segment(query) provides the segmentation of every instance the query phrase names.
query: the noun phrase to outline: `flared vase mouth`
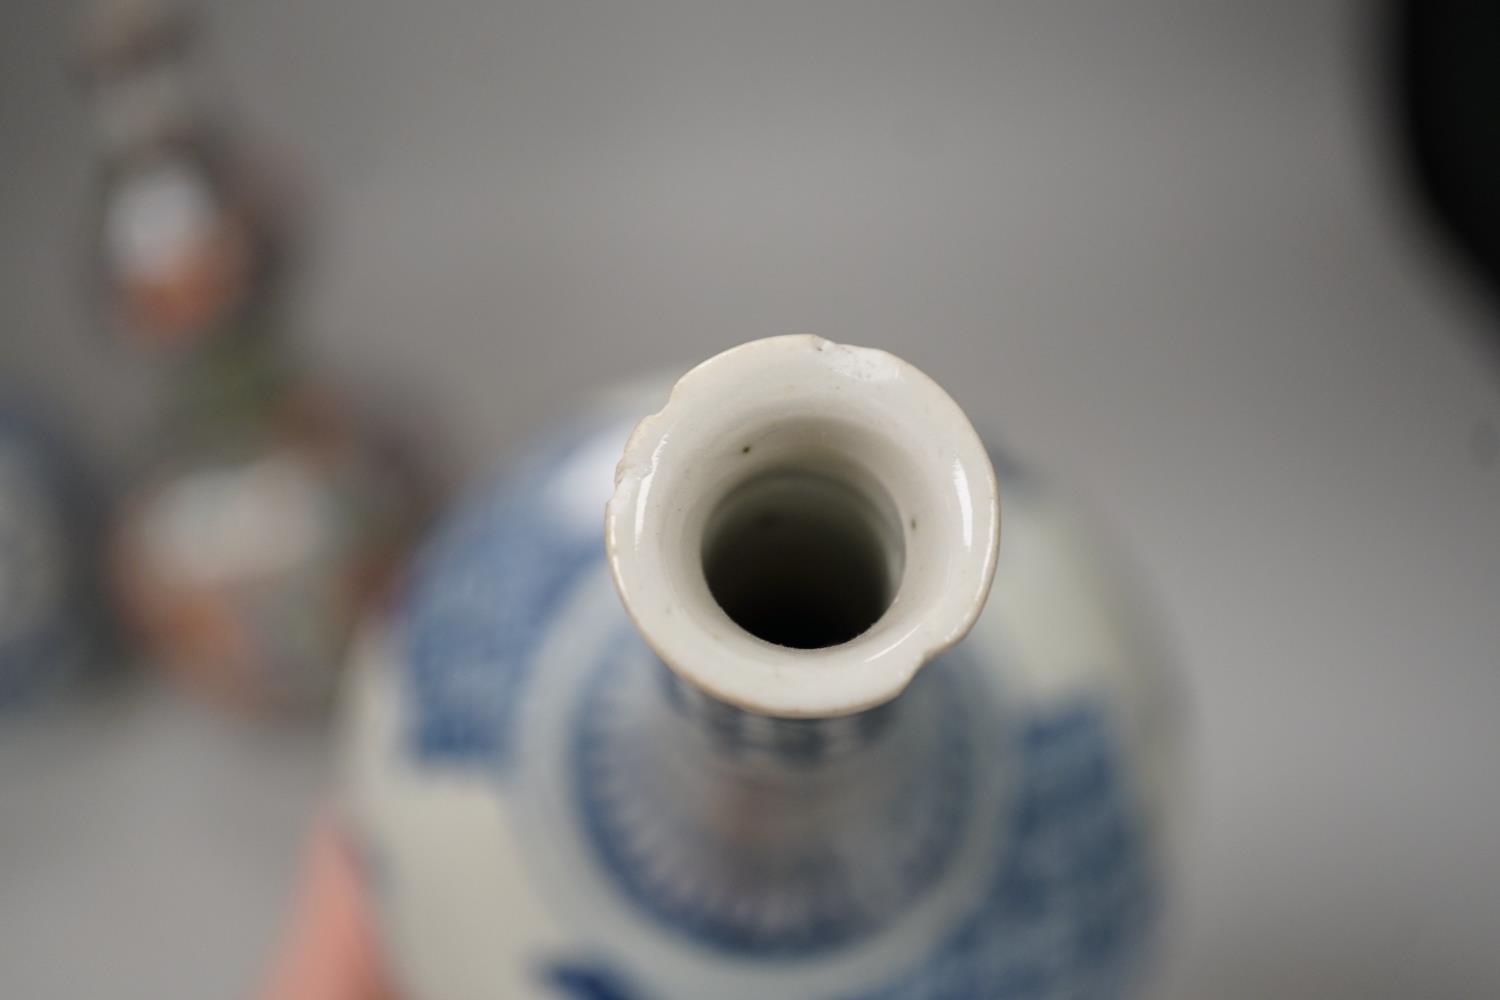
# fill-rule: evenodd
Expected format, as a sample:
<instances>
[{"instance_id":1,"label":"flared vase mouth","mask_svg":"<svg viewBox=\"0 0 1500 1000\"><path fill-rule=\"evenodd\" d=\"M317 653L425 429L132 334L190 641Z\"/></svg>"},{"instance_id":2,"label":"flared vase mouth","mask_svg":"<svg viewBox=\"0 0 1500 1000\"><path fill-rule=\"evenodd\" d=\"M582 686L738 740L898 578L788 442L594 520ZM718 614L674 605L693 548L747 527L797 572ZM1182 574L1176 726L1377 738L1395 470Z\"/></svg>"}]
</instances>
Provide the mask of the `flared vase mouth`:
<instances>
[{"instance_id":1,"label":"flared vase mouth","mask_svg":"<svg viewBox=\"0 0 1500 1000\"><path fill-rule=\"evenodd\" d=\"M814 336L783 336L750 342L711 358L680 378L662 411L642 420L627 442L605 518L608 558L622 601L647 643L674 672L712 697L755 713L788 718L834 717L870 709L899 695L924 663L962 638L976 621L990 589L999 541L999 498L993 470L982 442L957 404L929 376L885 351L836 344Z\"/></svg>"}]
</instances>

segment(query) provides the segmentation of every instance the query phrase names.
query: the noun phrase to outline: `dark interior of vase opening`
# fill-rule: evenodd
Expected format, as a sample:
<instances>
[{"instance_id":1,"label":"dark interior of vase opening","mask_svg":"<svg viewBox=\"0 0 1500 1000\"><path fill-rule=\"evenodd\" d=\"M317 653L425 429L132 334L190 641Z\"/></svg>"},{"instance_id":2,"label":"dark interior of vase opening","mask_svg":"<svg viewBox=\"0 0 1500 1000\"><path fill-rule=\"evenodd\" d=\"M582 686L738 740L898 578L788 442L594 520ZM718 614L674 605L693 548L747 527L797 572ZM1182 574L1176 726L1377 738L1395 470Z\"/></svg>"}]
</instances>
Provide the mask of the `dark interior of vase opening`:
<instances>
[{"instance_id":1,"label":"dark interior of vase opening","mask_svg":"<svg viewBox=\"0 0 1500 1000\"><path fill-rule=\"evenodd\" d=\"M703 568L711 595L731 619L745 631L768 642L799 649L825 648L853 640L877 622L893 602L903 561L902 536L890 499L874 485L797 466L763 472L731 490L709 518L703 543Z\"/></svg>"}]
</instances>

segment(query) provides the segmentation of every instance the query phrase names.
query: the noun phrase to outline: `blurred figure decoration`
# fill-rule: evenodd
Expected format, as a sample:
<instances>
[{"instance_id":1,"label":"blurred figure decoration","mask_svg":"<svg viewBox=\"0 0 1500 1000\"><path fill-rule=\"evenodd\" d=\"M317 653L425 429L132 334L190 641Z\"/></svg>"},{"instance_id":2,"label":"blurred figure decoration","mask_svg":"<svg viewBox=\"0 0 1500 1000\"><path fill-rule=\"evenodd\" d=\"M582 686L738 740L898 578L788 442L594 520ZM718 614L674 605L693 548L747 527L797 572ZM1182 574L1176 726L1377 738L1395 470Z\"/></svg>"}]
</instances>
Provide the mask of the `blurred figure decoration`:
<instances>
[{"instance_id":1,"label":"blurred figure decoration","mask_svg":"<svg viewBox=\"0 0 1500 1000\"><path fill-rule=\"evenodd\" d=\"M350 822L401 995L466 1000L518 997L703 998L1112 998L1144 990L1163 887L1173 750L1166 658L1127 578L1054 488L988 452L956 403L920 371L887 353L798 336L756 341L705 361L664 394L629 395L581 414L571 429L452 521L418 563L404 608L364 640L350 706ZM995 472L1004 492L1004 546Z\"/></svg>"},{"instance_id":2,"label":"blurred figure decoration","mask_svg":"<svg viewBox=\"0 0 1500 1000\"><path fill-rule=\"evenodd\" d=\"M240 339L263 339L263 311L274 304L273 286L284 270L290 243L286 192L277 190L275 175L227 124L208 74L200 63L198 24L190 8L165 0L105 0L92 9L78 68L102 151L96 201L93 263L99 298L109 327L138 344L187 352L212 344L220 350Z\"/></svg>"},{"instance_id":3,"label":"blurred figure decoration","mask_svg":"<svg viewBox=\"0 0 1500 1000\"><path fill-rule=\"evenodd\" d=\"M93 497L70 453L53 431L17 410L0 404L0 709L27 703L69 681L91 666L104 637L97 558L97 518Z\"/></svg>"},{"instance_id":4,"label":"blurred figure decoration","mask_svg":"<svg viewBox=\"0 0 1500 1000\"><path fill-rule=\"evenodd\" d=\"M201 687L238 704L259 708L304 706L325 701L353 621L383 586L411 537L423 504L413 478L390 446L329 389L302 376L282 333L291 240L287 192L228 124L200 67L197 24L186 7L155 0L108 0L90 21L81 73L103 142L95 232L97 292L109 329L169 364L168 402L147 473L122 510L117 533L117 574L127 614L162 663Z\"/></svg>"}]
</instances>

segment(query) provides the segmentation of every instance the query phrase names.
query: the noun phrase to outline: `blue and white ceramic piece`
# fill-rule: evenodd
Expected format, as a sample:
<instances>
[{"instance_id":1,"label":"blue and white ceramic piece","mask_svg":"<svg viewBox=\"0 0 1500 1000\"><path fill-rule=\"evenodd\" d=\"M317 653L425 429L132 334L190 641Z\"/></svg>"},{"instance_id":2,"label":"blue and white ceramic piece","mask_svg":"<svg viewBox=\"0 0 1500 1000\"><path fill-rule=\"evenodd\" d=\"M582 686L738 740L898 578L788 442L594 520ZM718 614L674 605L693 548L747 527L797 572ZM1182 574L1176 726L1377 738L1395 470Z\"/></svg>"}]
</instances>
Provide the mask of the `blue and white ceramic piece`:
<instances>
[{"instance_id":1,"label":"blue and white ceramic piece","mask_svg":"<svg viewBox=\"0 0 1500 1000\"><path fill-rule=\"evenodd\" d=\"M470 1000L501 998L1081 998L1138 995L1146 986L1163 894L1170 757L1160 652L1125 598L1124 582L1057 496L1003 462L1004 546L992 460L956 404L924 374L883 352L785 336L743 346L702 364L677 383L665 407L650 393L599 409L462 512L430 545L397 616L368 632L350 693L348 815L399 985L413 997Z\"/></svg>"},{"instance_id":2,"label":"blue and white ceramic piece","mask_svg":"<svg viewBox=\"0 0 1500 1000\"><path fill-rule=\"evenodd\" d=\"M98 635L97 567L93 562L93 520L86 493L71 460L54 436L14 410L0 409L0 709L30 702L76 676L87 664Z\"/></svg>"}]
</instances>

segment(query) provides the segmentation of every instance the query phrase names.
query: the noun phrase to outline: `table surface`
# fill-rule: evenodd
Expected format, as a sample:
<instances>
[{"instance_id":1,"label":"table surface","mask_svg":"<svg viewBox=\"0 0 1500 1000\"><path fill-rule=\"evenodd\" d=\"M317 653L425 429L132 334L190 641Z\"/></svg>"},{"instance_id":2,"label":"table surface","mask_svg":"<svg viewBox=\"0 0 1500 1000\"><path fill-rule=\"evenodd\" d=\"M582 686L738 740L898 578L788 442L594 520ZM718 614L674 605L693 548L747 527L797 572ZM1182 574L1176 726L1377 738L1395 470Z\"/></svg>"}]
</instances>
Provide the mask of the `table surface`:
<instances>
[{"instance_id":1,"label":"table surface","mask_svg":"<svg viewBox=\"0 0 1500 1000\"><path fill-rule=\"evenodd\" d=\"M227 3L209 5L217 52L247 117L302 164L317 237L301 320L310 357L413 421L460 479L471 478L618 374L679 366L743 339L800 330L896 350L934 374L977 419L1101 505L1154 584L1182 653L1192 712L1191 819L1166 993L1177 998L1500 996L1500 729L1491 718L1500 704L1500 368L1481 335L1496 319L1446 266L1400 189L1380 108L1374 26L1355 4L922 5L770 3L723 11L686 4ZM333 780L326 732L224 719L151 681L0 726L0 965L11 996L211 997L242 995L266 954L308 816ZM90 145L60 66L64 5L28 0L6 7L0 61L0 372L78 414L91 453L117 465L142 433L157 376L93 334L75 281Z\"/></svg>"}]
</instances>

